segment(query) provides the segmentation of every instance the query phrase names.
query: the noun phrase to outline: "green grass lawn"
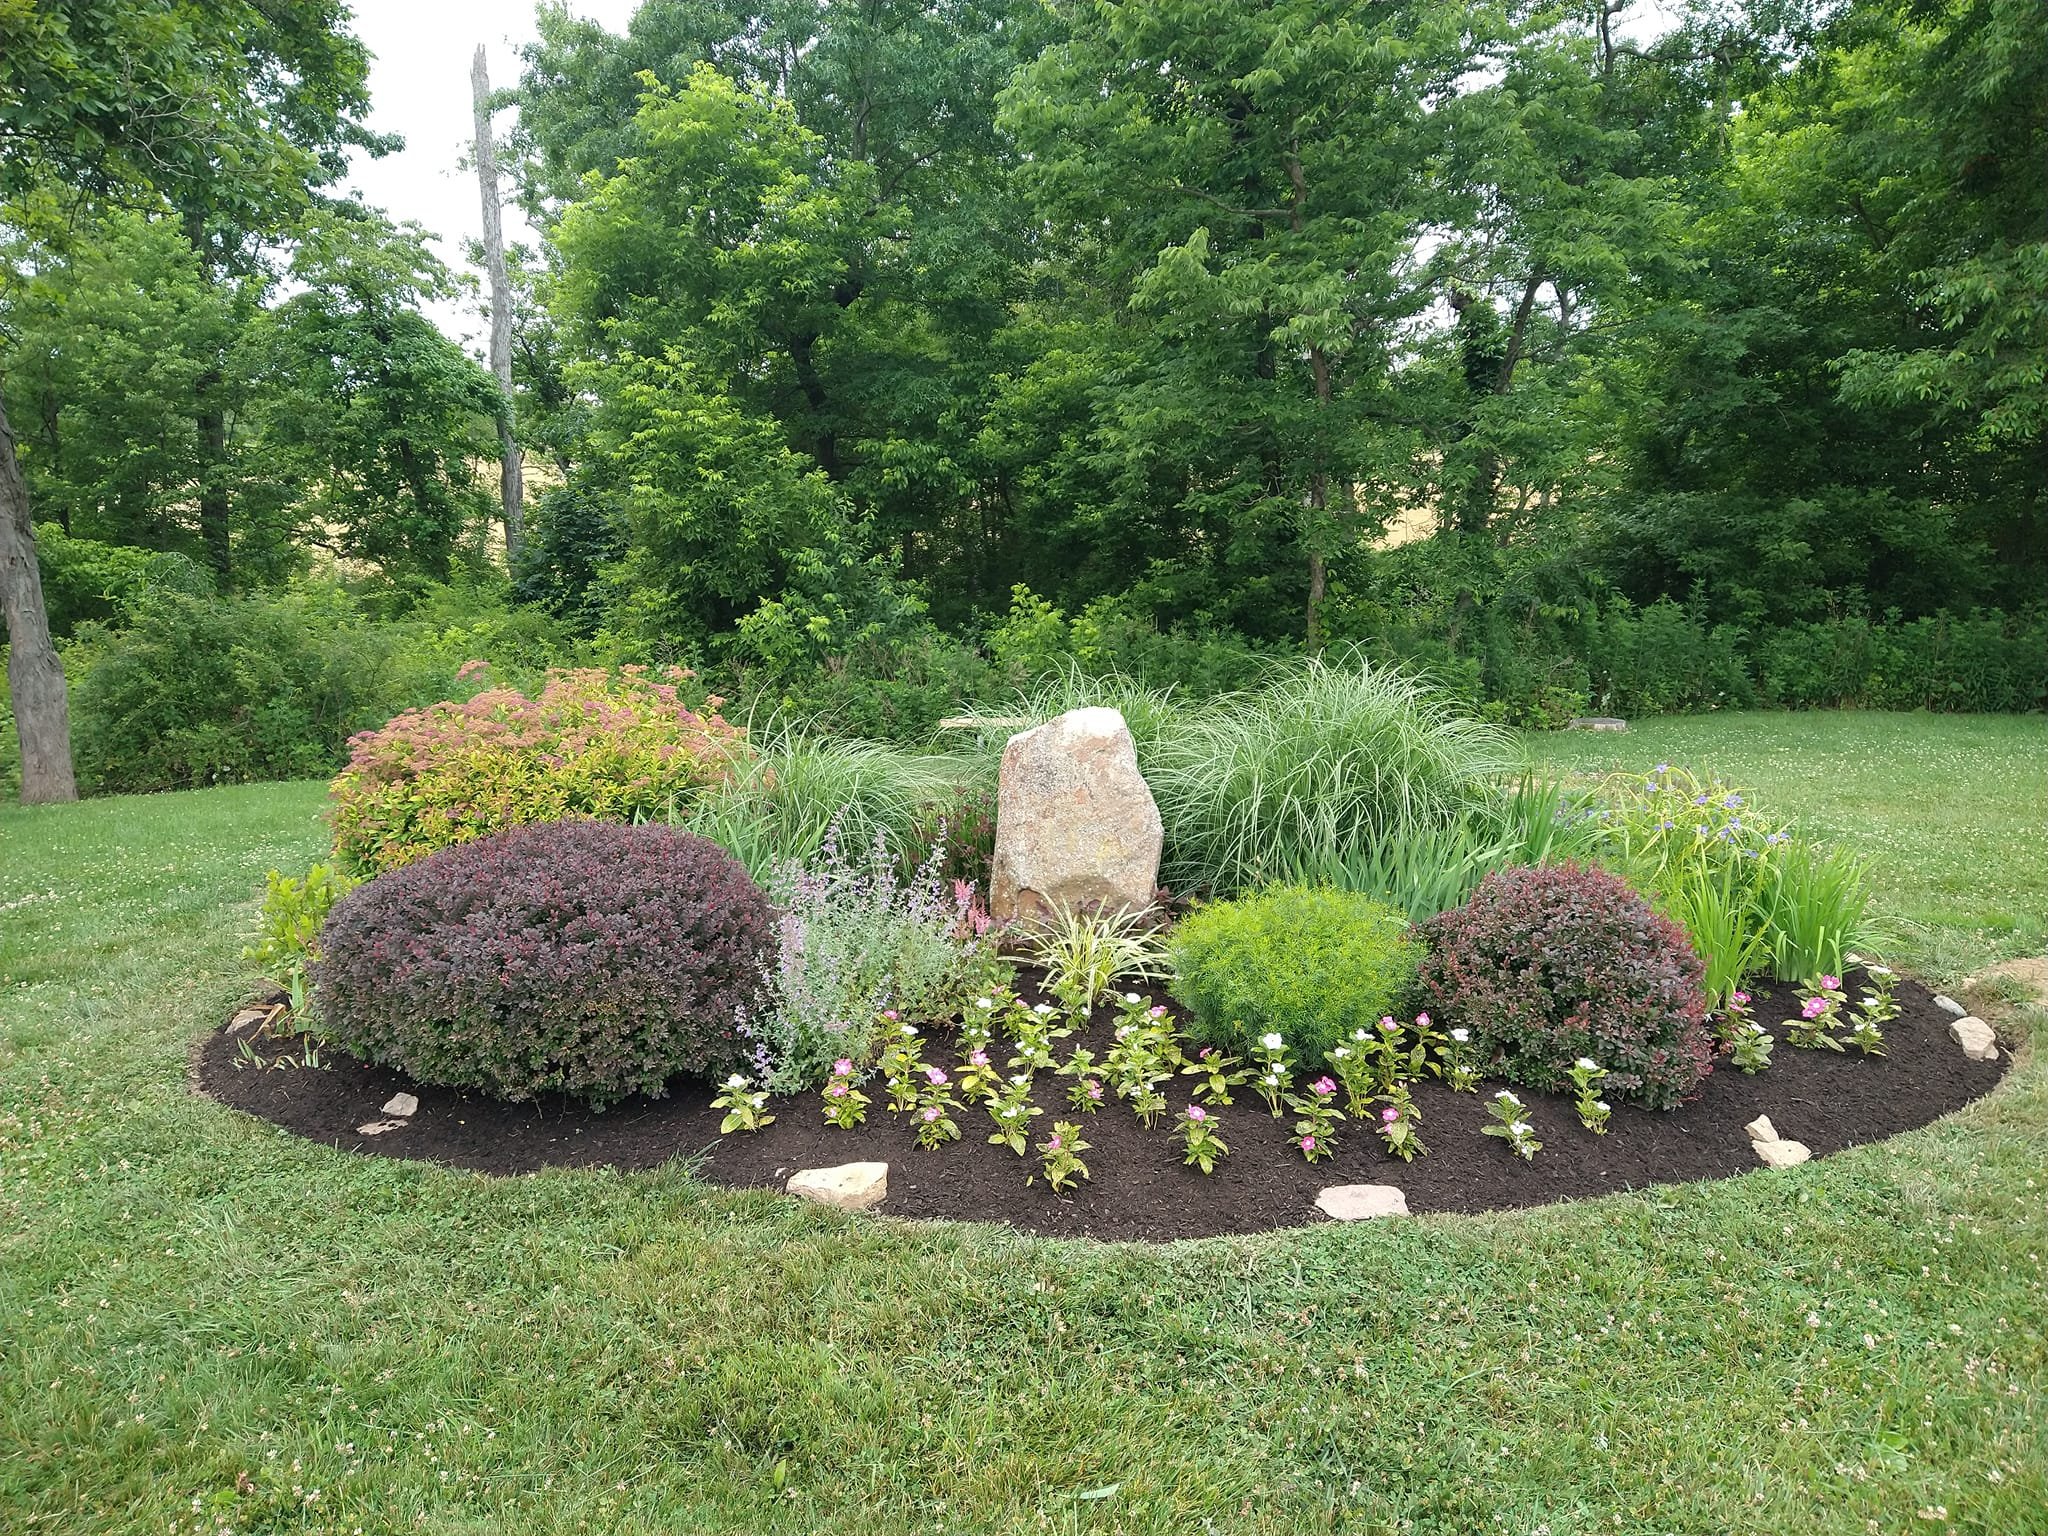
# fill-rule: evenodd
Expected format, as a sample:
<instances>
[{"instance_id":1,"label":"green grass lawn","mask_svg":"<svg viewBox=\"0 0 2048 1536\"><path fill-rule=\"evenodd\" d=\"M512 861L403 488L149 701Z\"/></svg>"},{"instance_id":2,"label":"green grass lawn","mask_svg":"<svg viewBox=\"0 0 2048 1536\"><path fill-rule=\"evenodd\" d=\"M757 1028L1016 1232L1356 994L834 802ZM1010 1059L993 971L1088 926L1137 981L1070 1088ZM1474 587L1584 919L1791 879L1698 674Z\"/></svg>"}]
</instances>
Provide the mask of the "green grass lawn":
<instances>
[{"instance_id":1,"label":"green grass lawn","mask_svg":"<svg viewBox=\"0 0 2048 1536\"><path fill-rule=\"evenodd\" d=\"M288 784L0 813L0 1531L13 1532L878 1532L1845 1533L2048 1532L2048 1071L2025 1058L1999 1093L1939 1125L1798 1169L1493 1218L1435 1217L1144 1249L1020 1239L992 1230L851 1218L659 1174L563 1173L506 1181L325 1151L187 1095L187 1047L244 993L243 930L266 867L303 868L322 848L319 786ZM1688 761L1735 776L1806 825L1853 842L1881 862L1887 913L1993 949L2039 945L2043 886L2040 722L1810 716L1662 722L1621 739L1544 740L1538 750L1561 763Z\"/></svg>"}]
</instances>

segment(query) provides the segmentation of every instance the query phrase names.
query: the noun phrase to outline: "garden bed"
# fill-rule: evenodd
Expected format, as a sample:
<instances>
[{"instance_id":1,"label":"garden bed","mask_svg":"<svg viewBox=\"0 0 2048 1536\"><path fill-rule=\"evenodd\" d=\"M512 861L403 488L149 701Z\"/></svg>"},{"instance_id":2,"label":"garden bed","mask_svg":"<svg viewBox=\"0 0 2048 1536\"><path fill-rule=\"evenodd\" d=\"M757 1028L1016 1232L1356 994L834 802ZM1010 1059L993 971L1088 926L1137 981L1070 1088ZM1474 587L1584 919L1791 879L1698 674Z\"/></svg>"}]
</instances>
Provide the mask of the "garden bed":
<instances>
[{"instance_id":1,"label":"garden bed","mask_svg":"<svg viewBox=\"0 0 2048 1536\"><path fill-rule=\"evenodd\" d=\"M1045 1235L1160 1240L1263 1231L1322 1220L1313 1202L1322 1187L1365 1182L1398 1185L1414 1213L1500 1210L1752 1171L1759 1165L1743 1127L1760 1114L1819 1156L1920 1126L1990 1091L2007 1064L1965 1059L1926 988L1907 980L1897 990L1902 1014L1887 1026L1884 1058L1785 1046L1781 1024L1798 1011L1793 988L1758 989L1755 1017L1782 1039L1767 1072L1748 1077L1722 1059L1696 1099L1669 1113L1618 1107L1605 1137L1580 1128L1569 1097L1519 1090L1544 1149L1528 1164L1481 1131L1494 1082L1464 1094L1430 1080L1413 1088L1427 1154L1408 1164L1388 1155L1366 1125L1346 1122L1335 1156L1310 1166L1248 1088L1218 1115L1231 1154L1207 1177L1183 1165L1181 1144L1162 1123L1149 1131L1124 1104L1079 1117L1064 1104L1065 1079L1040 1075L1034 1139L1060 1118L1081 1122L1092 1180L1063 1196L1048 1190L1034 1158L986 1142L991 1122L979 1109L961 1114L962 1141L931 1152L916 1146L909 1120L876 1103L863 1127L841 1131L825 1124L815 1092L771 1102L776 1121L758 1133L721 1136L708 1085L680 1079L664 1100L630 1099L598 1114L563 1099L516 1105L412 1082L401 1073L323 1051L321 1070L258 1070L244 1061L244 1047L270 1060L299 1048L229 1027L207 1037L196 1060L199 1085L209 1096L318 1142L369 1155L418 1159L505 1176L564 1166L646 1170L676 1158L697 1160L701 1178L727 1186L779 1188L793 1171L869 1159L891 1165L885 1215L998 1222ZM381 1108L397 1092L416 1093L420 1110L398 1128L367 1137L358 1128L386 1119ZM1107 1050L1110 1024L1105 1016L1069 1043Z\"/></svg>"}]
</instances>

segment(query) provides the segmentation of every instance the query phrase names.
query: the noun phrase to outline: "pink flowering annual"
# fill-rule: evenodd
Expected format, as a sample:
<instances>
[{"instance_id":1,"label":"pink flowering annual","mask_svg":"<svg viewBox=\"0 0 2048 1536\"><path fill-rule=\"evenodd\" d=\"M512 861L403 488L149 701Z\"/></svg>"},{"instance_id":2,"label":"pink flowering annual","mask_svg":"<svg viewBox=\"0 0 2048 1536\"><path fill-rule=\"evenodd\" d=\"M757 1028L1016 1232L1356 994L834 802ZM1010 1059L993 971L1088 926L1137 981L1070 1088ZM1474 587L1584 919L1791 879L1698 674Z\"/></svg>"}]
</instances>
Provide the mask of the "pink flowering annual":
<instances>
[{"instance_id":1,"label":"pink flowering annual","mask_svg":"<svg viewBox=\"0 0 2048 1536\"><path fill-rule=\"evenodd\" d=\"M1327 1097L1333 1095L1337 1090L1337 1085L1328 1075L1319 1078L1311 1084L1311 1091L1321 1097Z\"/></svg>"},{"instance_id":2,"label":"pink flowering annual","mask_svg":"<svg viewBox=\"0 0 2048 1536\"><path fill-rule=\"evenodd\" d=\"M853 1065L850 1059L842 1058L834 1062L833 1070L834 1074L841 1077L850 1076L853 1071Z\"/></svg>"},{"instance_id":3,"label":"pink flowering annual","mask_svg":"<svg viewBox=\"0 0 2048 1536\"><path fill-rule=\"evenodd\" d=\"M1391 1124L1399 1118L1399 1109L1394 1106L1387 1106L1381 1110L1381 1118L1384 1123Z\"/></svg>"},{"instance_id":4,"label":"pink flowering annual","mask_svg":"<svg viewBox=\"0 0 2048 1536\"><path fill-rule=\"evenodd\" d=\"M946 1085L949 1080L948 1075L941 1069L937 1067L927 1067L926 1076L929 1084L936 1087Z\"/></svg>"},{"instance_id":5,"label":"pink flowering annual","mask_svg":"<svg viewBox=\"0 0 2048 1536\"><path fill-rule=\"evenodd\" d=\"M1190 1121L1201 1122L1207 1119L1206 1111L1199 1105L1190 1105L1185 1114Z\"/></svg>"},{"instance_id":6,"label":"pink flowering annual","mask_svg":"<svg viewBox=\"0 0 2048 1536\"><path fill-rule=\"evenodd\" d=\"M1832 975L1824 975L1820 980L1820 986L1822 990L1827 991L1838 990L1841 985L1840 978Z\"/></svg>"},{"instance_id":7,"label":"pink flowering annual","mask_svg":"<svg viewBox=\"0 0 2048 1536\"><path fill-rule=\"evenodd\" d=\"M940 1117L941 1112L938 1106L929 1106L922 1113L923 1120L928 1123L936 1122Z\"/></svg>"}]
</instances>

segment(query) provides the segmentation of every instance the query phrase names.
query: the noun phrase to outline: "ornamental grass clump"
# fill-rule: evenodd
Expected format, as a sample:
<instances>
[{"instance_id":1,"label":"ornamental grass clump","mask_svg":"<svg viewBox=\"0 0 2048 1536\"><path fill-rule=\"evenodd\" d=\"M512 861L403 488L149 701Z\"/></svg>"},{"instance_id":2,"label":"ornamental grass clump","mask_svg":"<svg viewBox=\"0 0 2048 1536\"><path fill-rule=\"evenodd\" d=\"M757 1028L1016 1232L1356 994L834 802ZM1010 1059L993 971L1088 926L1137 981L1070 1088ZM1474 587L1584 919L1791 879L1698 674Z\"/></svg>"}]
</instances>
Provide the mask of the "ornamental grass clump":
<instances>
[{"instance_id":1,"label":"ornamental grass clump","mask_svg":"<svg viewBox=\"0 0 2048 1536\"><path fill-rule=\"evenodd\" d=\"M731 855L705 840L663 826L567 822L514 829L437 852L361 885L337 901L323 928L312 979L329 1038L365 1060L398 1068L419 1080L520 1101L559 1091L601 1107L632 1094L660 1095L676 1074L718 1075L745 1064L735 1017L760 1003L762 967L772 947L773 915L765 896Z\"/></svg>"},{"instance_id":2,"label":"ornamental grass clump","mask_svg":"<svg viewBox=\"0 0 2048 1536\"><path fill-rule=\"evenodd\" d=\"M1189 1009L1188 1034L1199 1042L1235 1052L1251 1052L1255 1041L1267 1033L1280 1033L1303 1061L1318 1062L1359 1028L1369 1028L1382 1016L1396 1012L1410 990L1422 952L1404 913L1366 897L1342 891L1289 886L1268 888L1241 899L1199 906L1176 928L1171 945L1173 996Z\"/></svg>"},{"instance_id":3,"label":"ornamental grass clump","mask_svg":"<svg viewBox=\"0 0 2048 1536\"><path fill-rule=\"evenodd\" d=\"M1585 1056L1606 1066L1605 1091L1616 1099L1650 1108L1669 1109L1697 1090L1712 1065L1715 1044L1707 1027L1702 965L1682 931L1622 880L1602 870L1570 864L1499 871L1485 879L1465 907L1442 914L1424 927L1429 953L1418 974L1433 1013L1452 1027L1466 1028L1480 1072L1548 1092L1566 1090L1574 1061Z\"/></svg>"},{"instance_id":4,"label":"ornamental grass clump","mask_svg":"<svg viewBox=\"0 0 2048 1536\"><path fill-rule=\"evenodd\" d=\"M1161 879L1172 889L1235 894L1275 879L1322 878L1324 864L1357 848L1373 848L1411 829L1449 824L1494 798L1499 780L1520 766L1521 754L1509 733L1467 715L1454 697L1416 677L1353 653L1277 666L1262 685L1197 705L1173 705L1153 740L1140 744L1139 760L1167 827Z\"/></svg>"},{"instance_id":5,"label":"ornamental grass clump","mask_svg":"<svg viewBox=\"0 0 2048 1536\"><path fill-rule=\"evenodd\" d=\"M383 727L353 738L349 764L331 783L331 818L337 858L353 871L368 876L396 869L439 850L516 826L570 820L627 822L665 815L722 782L746 753L742 733L718 716L715 697L703 713L686 706L678 689L690 675L675 668L659 679L631 666L616 674L597 669L554 671L533 699L509 689L491 689L460 703L449 701L402 714Z\"/></svg>"}]
</instances>

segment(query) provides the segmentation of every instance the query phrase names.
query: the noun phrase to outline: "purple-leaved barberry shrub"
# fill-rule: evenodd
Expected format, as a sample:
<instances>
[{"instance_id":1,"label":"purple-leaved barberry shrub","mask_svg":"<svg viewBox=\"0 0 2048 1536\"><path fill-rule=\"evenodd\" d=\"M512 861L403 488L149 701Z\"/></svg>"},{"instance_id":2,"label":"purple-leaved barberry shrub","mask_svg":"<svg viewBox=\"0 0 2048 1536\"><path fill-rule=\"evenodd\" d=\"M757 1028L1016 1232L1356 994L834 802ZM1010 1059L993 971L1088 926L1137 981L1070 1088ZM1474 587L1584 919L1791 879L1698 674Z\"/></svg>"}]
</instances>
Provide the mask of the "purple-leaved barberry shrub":
<instances>
[{"instance_id":1,"label":"purple-leaved barberry shrub","mask_svg":"<svg viewBox=\"0 0 2048 1536\"><path fill-rule=\"evenodd\" d=\"M715 1075L748 1065L735 1017L760 1006L763 967L774 950L774 913L740 862L709 840L655 823L632 826L576 821L515 828L431 854L359 886L336 904L322 931L314 978L320 1013L331 1039L365 1060L396 1066L422 1082L474 1089L514 1102L557 1090L600 1107L634 1093L658 1096L676 1074Z\"/></svg>"},{"instance_id":2,"label":"purple-leaved barberry shrub","mask_svg":"<svg viewBox=\"0 0 2048 1536\"><path fill-rule=\"evenodd\" d=\"M1445 1023L1469 1030L1472 1054L1481 1073L1532 1088L1565 1092L1576 1060L1589 1057L1607 1070L1603 1091L1611 1098L1657 1109L1673 1107L1693 1093L1712 1068L1714 1041L1706 1023L1703 965L1680 927L1655 911L1637 891L1603 869L1567 864L1497 870L1485 878L1465 906L1441 913L1423 928L1429 951L1417 977L1432 1010Z\"/></svg>"}]
</instances>

